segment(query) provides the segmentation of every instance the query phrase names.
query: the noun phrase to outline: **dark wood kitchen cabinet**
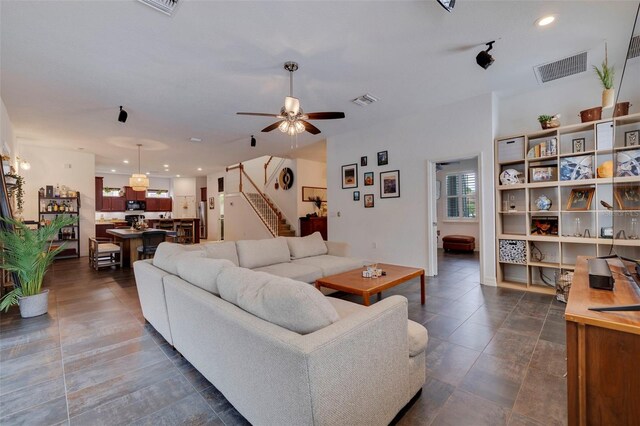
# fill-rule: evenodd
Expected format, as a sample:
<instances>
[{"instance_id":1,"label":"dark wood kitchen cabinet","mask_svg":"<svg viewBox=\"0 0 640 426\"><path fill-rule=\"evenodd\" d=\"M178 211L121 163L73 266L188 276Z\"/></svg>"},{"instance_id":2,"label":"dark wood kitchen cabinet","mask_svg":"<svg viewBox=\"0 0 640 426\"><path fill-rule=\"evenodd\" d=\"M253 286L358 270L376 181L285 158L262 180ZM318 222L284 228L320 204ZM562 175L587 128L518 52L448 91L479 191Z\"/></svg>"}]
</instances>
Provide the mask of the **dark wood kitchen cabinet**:
<instances>
[{"instance_id":1,"label":"dark wood kitchen cabinet","mask_svg":"<svg viewBox=\"0 0 640 426\"><path fill-rule=\"evenodd\" d=\"M146 212L168 212L172 211L172 198L146 198Z\"/></svg>"},{"instance_id":2,"label":"dark wood kitchen cabinet","mask_svg":"<svg viewBox=\"0 0 640 426\"><path fill-rule=\"evenodd\" d=\"M95 210L98 211L103 211L103 177L95 177Z\"/></svg>"},{"instance_id":3,"label":"dark wood kitchen cabinet","mask_svg":"<svg viewBox=\"0 0 640 426\"><path fill-rule=\"evenodd\" d=\"M146 199L146 191L135 191L129 186L125 186L125 196L126 200L133 201L145 201Z\"/></svg>"},{"instance_id":4,"label":"dark wood kitchen cabinet","mask_svg":"<svg viewBox=\"0 0 640 426\"><path fill-rule=\"evenodd\" d=\"M124 197L103 197L102 204L102 210L100 211L107 212L124 212L126 209L126 201Z\"/></svg>"}]
</instances>

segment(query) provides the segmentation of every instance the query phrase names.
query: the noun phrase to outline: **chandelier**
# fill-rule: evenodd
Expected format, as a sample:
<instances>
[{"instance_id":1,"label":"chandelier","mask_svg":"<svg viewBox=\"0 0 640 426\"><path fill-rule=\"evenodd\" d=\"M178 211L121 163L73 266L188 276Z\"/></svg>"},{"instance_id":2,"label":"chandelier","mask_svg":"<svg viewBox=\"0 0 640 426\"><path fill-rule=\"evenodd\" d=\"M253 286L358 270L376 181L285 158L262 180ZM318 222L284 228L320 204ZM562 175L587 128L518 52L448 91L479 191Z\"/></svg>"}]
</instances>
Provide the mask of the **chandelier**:
<instances>
[{"instance_id":1,"label":"chandelier","mask_svg":"<svg viewBox=\"0 0 640 426\"><path fill-rule=\"evenodd\" d=\"M145 174L141 174L140 169L140 152L142 144L137 144L138 148L138 174L134 173L129 179L129 186L135 191L146 191L149 186L149 181Z\"/></svg>"}]
</instances>

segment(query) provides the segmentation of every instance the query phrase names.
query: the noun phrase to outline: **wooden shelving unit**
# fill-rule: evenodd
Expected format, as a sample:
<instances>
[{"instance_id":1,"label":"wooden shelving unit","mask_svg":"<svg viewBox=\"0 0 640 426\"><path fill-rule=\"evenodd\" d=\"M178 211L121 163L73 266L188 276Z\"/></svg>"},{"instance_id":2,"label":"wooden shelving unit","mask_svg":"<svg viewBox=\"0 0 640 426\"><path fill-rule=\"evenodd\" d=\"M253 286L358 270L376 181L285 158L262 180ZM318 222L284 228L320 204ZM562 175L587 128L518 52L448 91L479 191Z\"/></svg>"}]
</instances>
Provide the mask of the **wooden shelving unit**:
<instances>
[{"instance_id":1,"label":"wooden shelving unit","mask_svg":"<svg viewBox=\"0 0 640 426\"><path fill-rule=\"evenodd\" d=\"M39 213L39 217L49 221L58 215L67 215L79 217L81 204L80 199L80 194L76 197L46 197L39 195L38 199ZM80 221L78 220L77 224L63 228L62 233L70 237L58 238L51 240L52 244L57 245L63 245L64 249L56 256L56 259L75 258L80 258ZM47 206L50 202L57 203L59 206L62 202L72 206L72 211L47 211Z\"/></svg>"},{"instance_id":2,"label":"wooden shelving unit","mask_svg":"<svg viewBox=\"0 0 640 426\"><path fill-rule=\"evenodd\" d=\"M498 240L496 246L497 280L499 286L537 292L554 294L555 273L574 269L577 255L600 256L613 253L640 260L640 239L629 238L633 221L640 227L640 207L627 206L623 209L615 194L623 188L632 188L640 195L640 176L617 176L618 161L632 151L634 159L640 155L640 146L625 146L625 132L640 130L640 113L617 118L573 125L496 139L495 147L496 229ZM563 180L561 171L563 162L572 157L590 157L593 176L586 179L573 179ZM556 217L558 225L558 235L531 235L532 220L539 216ZM590 204L586 210L574 210L567 208L572 189L592 189L594 194ZM500 240L525 242L524 258L516 261L500 256ZM549 167L556 172L551 181L533 181L531 172L533 167ZM506 168L520 171L521 183L509 185L501 185L500 175ZM555 138L555 151L539 157L530 157L529 152L537 145L551 147ZM607 161L613 162L613 177L597 178L597 168ZM548 196L552 203L549 210L538 210L535 200L542 195ZM602 238L601 228L613 228L613 238ZM574 139L582 139L583 151L574 152ZM602 200L615 208L611 211L602 205Z\"/></svg>"}]
</instances>

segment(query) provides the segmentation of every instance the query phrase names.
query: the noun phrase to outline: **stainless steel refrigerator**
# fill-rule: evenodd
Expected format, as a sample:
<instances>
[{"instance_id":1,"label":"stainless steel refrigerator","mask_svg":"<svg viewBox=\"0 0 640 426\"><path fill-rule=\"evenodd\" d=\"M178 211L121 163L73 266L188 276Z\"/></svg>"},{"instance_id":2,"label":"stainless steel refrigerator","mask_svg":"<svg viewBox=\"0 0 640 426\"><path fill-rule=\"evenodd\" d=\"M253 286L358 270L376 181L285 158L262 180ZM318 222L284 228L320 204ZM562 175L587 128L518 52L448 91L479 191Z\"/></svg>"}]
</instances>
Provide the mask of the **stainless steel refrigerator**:
<instances>
[{"instance_id":1,"label":"stainless steel refrigerator","mask_svg":"<svg viewBox=\"0 0 640 426\"><path fill-rule=\"evenodd\" d=\"M197 212L197 216L200 220L200 228L199 230L201 239L207 239L207 217L206 202L200 201L198 205Z\"/></svg>"}]
</instances>

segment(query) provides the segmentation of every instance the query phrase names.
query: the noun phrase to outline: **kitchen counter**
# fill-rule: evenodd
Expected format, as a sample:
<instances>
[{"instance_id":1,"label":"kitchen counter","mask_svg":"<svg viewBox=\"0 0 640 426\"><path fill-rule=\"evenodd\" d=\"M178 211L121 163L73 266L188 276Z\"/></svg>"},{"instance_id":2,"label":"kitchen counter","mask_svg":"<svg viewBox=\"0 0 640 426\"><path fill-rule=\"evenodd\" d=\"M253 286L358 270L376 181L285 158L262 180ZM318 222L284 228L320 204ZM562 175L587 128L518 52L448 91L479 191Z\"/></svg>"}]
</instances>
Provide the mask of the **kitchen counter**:
<instances>
[{"instance_id":1,"label":"kitchen counter","mask_svg":"<svg viewBox=\"0 0 640 426\"><path fill-rule=\"evenodd\" d=\"M142 245L142 235L144 231L127 228L128 229L122 229L107 229L106 233L116 238L115 239L123 244L123 266L130 267L134 261L138 259L137 248ZM165 230L161 230L150 228L145 231L165 231L168 237L173 237L177 234L175 231Z\"/></svg>"},{"instance_id":2,"label":"kitchen counter","mask_svg":"<svg viewBox=\"0 0 640 426\"><path fill-rule=\"evenodd\" d=\"M200 231L199 233L200 225L200 218L178 218L168 219L164 218L162 219L146 219L147 224L151 227L157 227L160 222L166 223L168 222L173 223L174 229L176 224L182 221L193 221L193 227L192 231L194 240L193 241L194 244L198 244L200 241Z\"/></svg>"}]
</instances>

